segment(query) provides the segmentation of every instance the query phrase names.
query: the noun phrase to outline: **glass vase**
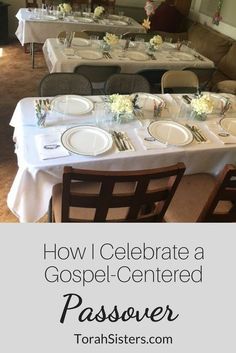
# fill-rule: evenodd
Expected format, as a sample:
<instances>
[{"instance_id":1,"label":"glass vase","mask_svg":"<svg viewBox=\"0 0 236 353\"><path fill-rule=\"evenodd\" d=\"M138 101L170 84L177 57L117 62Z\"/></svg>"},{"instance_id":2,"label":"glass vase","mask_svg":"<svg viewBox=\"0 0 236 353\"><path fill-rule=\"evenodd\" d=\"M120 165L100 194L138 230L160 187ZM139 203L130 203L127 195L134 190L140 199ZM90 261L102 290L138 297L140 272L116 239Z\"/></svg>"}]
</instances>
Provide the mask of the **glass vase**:
<instances>
[{"instance_id":1,"label":"glass vase","mask_svg":"<svg viewBox=\"0 0 236 353\"><path fill-rule=\"evenodd\" d=\"M191 114L191 118L194 120L201 121L205 121L207 118L207 114L205 113L199 113L195 111L194 110Z\"/></svg>"}]
</instances>

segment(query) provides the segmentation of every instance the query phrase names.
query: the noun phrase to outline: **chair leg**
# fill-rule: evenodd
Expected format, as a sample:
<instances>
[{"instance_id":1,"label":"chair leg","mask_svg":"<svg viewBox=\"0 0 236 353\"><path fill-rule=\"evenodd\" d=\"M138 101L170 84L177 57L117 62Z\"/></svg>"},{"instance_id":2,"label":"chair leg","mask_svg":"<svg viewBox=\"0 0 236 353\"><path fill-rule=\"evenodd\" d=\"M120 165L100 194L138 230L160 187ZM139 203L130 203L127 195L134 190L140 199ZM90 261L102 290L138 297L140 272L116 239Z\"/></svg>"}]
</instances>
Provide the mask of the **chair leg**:
<instances>
[{"instance_id":1,"label":"chair leg","mask_svg":"<svg viewBox=\"0 0 236 353\"><path fill-rule=\"evenodd\" d=\"M49 203L47 215L48 217L48 221L49 223L53 223L53 218L52 203L52 198L51 196Z\"/></svg>"}]
</instances>

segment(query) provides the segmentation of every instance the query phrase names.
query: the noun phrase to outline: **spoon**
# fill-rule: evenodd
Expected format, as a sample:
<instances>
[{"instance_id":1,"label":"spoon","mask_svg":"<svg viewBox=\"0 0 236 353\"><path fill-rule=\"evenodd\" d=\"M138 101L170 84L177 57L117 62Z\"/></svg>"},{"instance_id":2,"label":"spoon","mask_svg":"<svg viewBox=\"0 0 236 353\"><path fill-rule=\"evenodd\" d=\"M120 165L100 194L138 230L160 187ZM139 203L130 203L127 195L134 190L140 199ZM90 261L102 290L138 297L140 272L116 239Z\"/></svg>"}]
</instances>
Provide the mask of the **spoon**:
<instances>
[{"instance_id":1,"label":"spoon","mask_svg":"<svg viewBox=\"0 0 236 353\"><path fill-rule=\"evenodd\" d=\"M230 134L225 132L221 132L217 134L222 137L226 137L230 136Z\"/></svg>"},{"instance_id":2,"label":"spoon","mask_svg":"<svg viewBox=\"0 0 236 353\"><path fill-rule=\"evenodd\" d=\"M146 141L153 142L157 140L153 137L145 137L144 140Z\"/></svg>"}]
</instances>

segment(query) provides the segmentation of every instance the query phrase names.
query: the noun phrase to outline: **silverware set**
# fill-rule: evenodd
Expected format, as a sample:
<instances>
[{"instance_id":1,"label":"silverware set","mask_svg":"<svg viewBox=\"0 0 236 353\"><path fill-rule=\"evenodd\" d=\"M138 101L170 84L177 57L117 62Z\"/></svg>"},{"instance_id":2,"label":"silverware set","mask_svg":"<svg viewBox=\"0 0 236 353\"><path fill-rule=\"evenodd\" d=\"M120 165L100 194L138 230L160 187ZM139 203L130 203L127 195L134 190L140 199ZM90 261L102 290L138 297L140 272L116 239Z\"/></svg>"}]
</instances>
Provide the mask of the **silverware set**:
<instances>
[{"instance_id":1,"label":"silverware set","mask_svg":"<svg viewBox=\"0 0 236 353\"><path fill-rule=\"evenodd\" d=\"M126 134L124 132L111 130L110 132L112 136L114 142L119 151L134 150L134 149Z\"/></svg>"},{"instance_id":2,"label":"silverware set","mask_svg":"<svg viewBox=\"0 0 236 353\"><path fill-rule=\"evenodd\" d=\"M182 97L185 101L187 104L191 104L191 102L192 98L187 95L183 95Z\"/></svg>"},{"instance_id":3,"label":"silverware set","mask_svg":"<svg viewBox=\"0 0 236 353\"><path fill-rule=\"evenodd\" d=\"M103 57L107 59L112 59L112 57L109 52L103 52Z\"/></svg>"},{"instance_id":4,"label":"silverware set","mask_svg":"<svg viewBox=\"0 0 236 353\"><path fill-rule=\"evenodd\" d=\"M191 126L187 124L184 125L192 132L193 136L197 142L205 142L207 141L206 137L202 134L200 129L193 125Z\"/></svg>"}]
</instances>

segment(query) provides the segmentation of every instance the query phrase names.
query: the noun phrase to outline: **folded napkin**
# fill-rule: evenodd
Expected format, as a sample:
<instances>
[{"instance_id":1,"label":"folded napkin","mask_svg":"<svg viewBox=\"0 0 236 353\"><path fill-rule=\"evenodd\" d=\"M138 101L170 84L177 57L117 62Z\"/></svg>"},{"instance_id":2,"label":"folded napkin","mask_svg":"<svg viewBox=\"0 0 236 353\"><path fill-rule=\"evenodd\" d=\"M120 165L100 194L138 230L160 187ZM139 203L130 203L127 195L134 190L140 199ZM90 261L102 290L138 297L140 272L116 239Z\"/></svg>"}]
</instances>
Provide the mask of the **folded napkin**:
<instances>
[{"instance_id":1,"label":"folded napkin","mask_svg":"<svg viewBox=\"0 0 236 353\"><path fill-rule=\"evenodd\" d=\"M35 140L36 146L39 156L41 160L51 159L68 156L70 155L69 151L64 148L61 143L61 134L62 133L58 132L57 133L47 134L39 134L35 136Z\"/></svg>"},{"instance_id":2,"label":"folded napkin","mask_svg":"<svg viewBox=\"0 0 236 353\"><path fill-rule=\"evenodd\" d=\"M145 140L151 137L146 128L136 128L135 131L141 143L146 150L155 149L160 149L168 147L160 142L156 141L158 140L151 141Z\"/></svg>"},{"instance_id":3,"label":"folded napkin","mask_svg":"<svg viewBox=\"0 0 236 353\"><path fill-rule=\"evenodd\" d=\"M226 144L236 144L236 136L231 135L225 136L219 135L219 133L225 133L225 130L222 129L220 125L216 122L207 122L206 125L210 132L216 136L221 143Z\"/></svg>"},{"instance_id":4,"label":"folded napkin","mask_svg":"<svg viewBox=\"0 0 236 353\"><path fill-rule=\"evenodd\" d=\"M66 56L74 56L75 54L75 52L73 48L65 48L64 47L63 52Z\"/></svg>"}]
</instances>

